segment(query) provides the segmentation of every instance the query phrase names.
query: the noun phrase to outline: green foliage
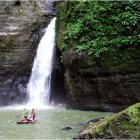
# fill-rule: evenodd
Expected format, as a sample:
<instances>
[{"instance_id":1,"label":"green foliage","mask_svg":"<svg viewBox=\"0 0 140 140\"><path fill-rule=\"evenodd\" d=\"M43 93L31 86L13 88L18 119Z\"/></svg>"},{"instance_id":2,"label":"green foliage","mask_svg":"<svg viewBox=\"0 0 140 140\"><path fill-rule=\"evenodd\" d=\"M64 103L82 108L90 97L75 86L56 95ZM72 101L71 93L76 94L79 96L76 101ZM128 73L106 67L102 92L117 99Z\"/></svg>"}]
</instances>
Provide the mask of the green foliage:
<instances>
[{"instance_id":1,"label":"green foliage","mask_svg":"<svg viewBox=\"0 0 140 140\"><path fill-rule=\"evenodd\" d=\"M59 39L60 45L60 48L63 49L72 48L79 52L80 51L87 51L87 53L95 58L99 58L104 54L108 54L112 49L133 48L138 47L140 43L140 33L139 35L140 27L139 25L140 21L140 2L138 1L93 1L87 0L83 1L68 1L63 4L59 8L61 12L63 8L63 14L61 13L59 17L60 18L62 18L61 23L57 26L62 29L61 33L57 33L58 39L61 35L61 39ZM63 25L64 26L60 25L62 23Z\"/></svg>"},{"instance_id":2,"label":"green foliage","mask_svg":"<svg viewBox=\"0 0 140 140\"><path fill-rule=\"evenodd\" d=\"M114 71L115 70L123 70L129 68L129 70L136 68L135 69L135 70L139 70L140 68L139 61L140 63L140 52L139 48L135 48L131 47L129 48L125 48L121 47L123 48L117 48L119 49L115 48L109 49L108 53L108 57L106 59L103 64L103 66Z\"/></svg>"}]
</instances>

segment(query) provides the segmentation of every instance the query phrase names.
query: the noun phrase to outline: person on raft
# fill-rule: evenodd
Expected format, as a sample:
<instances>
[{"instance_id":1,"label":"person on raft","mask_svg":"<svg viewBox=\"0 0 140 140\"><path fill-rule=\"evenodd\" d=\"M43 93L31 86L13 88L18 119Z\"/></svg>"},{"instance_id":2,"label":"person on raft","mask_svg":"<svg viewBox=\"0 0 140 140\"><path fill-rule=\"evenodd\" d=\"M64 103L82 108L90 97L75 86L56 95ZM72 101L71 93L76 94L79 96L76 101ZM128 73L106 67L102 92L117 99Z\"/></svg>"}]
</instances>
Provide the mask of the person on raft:
<instances>
[{"instance_id":1,"label":"person on raft","mask_svg":"<svg viewBox=\"0 0 140 140\"><path fill-rule=\"evenodd\" d=\"M24 122L28 121L28 112L25 108L24 110L21 117L20 121L23 122L24 120Z\"/></svg>"},{"instance_id":2,"label":"person on raft","mask_svg":"<svg viewBox=\"0 0 140 140\"><path fill-rule=\"evenodd\" d=\"M22 122L23 122L33 121L34 123L35 119L36 114L34 109L32 109L32 111L30 115L28 115L28 112L25 108L22 115L22 116L20 120Z\"/></svg>"},{"instance_id":3,"label":"person on raft","mask_svg":"<svg viewBox=\"0 0 140 140\"><path fill-rule=\"evenodd\" d=\"M30 116L30 120L33 120L34 122L36 114L34 109L33 108Z\"/></svg>"}]
</instances>

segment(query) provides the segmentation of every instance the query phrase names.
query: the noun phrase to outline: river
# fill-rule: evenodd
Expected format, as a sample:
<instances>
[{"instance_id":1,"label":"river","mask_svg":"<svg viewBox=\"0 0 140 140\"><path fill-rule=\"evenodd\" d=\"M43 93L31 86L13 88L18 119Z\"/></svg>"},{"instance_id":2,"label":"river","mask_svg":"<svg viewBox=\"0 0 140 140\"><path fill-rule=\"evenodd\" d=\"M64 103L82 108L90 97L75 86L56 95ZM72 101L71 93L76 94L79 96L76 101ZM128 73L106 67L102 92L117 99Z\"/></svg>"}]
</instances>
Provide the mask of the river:
<instances>
[{"instance_id":1,"label":"river","mask_svg":"<svg viewBox=\"0 0 140 140\"><path fill-rule=\"evenodd\" d=\"M87 111L71 110L67 110L63 108L52 108L54 109L42 110L36 110L37 115L36 120L37 118L37 123L35 124L16 124L16 121L18 121L22 112L22 110L2 109L0 109L0 139L72 139L76 134L83 126L84 125L79 125L79 123L90 120L94 118L96 118L104 116L110 113L100 112ZM61 129L68 126L75 128L73 130L65 131ZM32 110L27 110L30 111Z\"/></svg>"}]
</instances>

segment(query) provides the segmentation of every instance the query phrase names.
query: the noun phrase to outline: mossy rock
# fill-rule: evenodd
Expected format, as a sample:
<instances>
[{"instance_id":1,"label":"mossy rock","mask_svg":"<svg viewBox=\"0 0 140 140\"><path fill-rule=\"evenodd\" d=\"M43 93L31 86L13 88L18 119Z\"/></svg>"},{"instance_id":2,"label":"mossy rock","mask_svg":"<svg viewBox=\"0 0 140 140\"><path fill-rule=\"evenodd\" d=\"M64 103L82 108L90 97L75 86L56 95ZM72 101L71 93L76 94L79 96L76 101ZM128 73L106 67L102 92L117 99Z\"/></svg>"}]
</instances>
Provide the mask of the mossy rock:
<instances>
[{"instance_id":1,"label":"mossy rock","mask_svg":"<svg viewBox=\"0 0 140 140\"><path fill-rule=\"evenodd\" d=\"M63 63L67 63L67 57L65 57L65 52L73 49L79 55L81 51L87 54L86 58L87 62L87 66L94 68L97 67L102 67L110 71L117 72L125 72L130 71L135 72L135 71L139 72L140 66L140 59L139 38L139 32L136 31L139 29L138 22L136 24L135 28L133 28L133 24L131 24L131 20L128 21L128 25L123 25L120 15L124 16L128 15L133 17L132 10L128 10L126 14L126 8L130 7L136 15L136 19L140 20L138 12L139 8L139 3L130 1L121 2L121 1L114 2L110 1L103 2L99 1L100 2L94 1L66 1L58 6L57 14L56 33L56 41L57 47L61 50L62 54ZM133 32L128 33L128 27ZM114 21L115 18L119 21ZM135 35L132 33L135 32ZM69 62L71 58L70 57Z\"/></svg>"},{"instance_id":2,"label":"mossy rock","mask_svg":"<svg viewBox=\"0 0 140 140\"><path fill-rule=\"evenodd\" d=\"M129 139L139 139L140 137L140 103L138 103L134 105L119 113L111 116L109 116L103 120L98 123L93 123L89 125L82 131L76 136L76 138L81 139L92 139L96 138L107 139Z\"/></svg>"}]
</instances>

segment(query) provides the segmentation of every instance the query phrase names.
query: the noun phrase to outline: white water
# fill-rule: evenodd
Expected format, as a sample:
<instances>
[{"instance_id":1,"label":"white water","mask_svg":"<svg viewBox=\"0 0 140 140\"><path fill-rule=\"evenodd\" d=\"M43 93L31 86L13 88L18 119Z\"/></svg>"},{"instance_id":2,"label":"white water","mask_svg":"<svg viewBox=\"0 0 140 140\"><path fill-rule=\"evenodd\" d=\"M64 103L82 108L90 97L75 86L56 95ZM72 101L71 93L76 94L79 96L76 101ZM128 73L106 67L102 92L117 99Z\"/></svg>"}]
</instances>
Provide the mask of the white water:
<instances>
[{"instance_id":1,"label":"white water","mask_svg":"<svg viewBox=\"0 0 140 140\"><path fill-rule=\"evenodd\" d=\"M29 83L27 86L27 92L29 96L29 100L26 106L26 108L47 108L48 103L49 105L50 89L50 85L52 66L53 52L55 44L55 18L54 18L45 30L47 30L46 31L40 42L38 46L37 53L37 54L34 60L31 76L29 82Z\"/></svg>"}]
</instances>

